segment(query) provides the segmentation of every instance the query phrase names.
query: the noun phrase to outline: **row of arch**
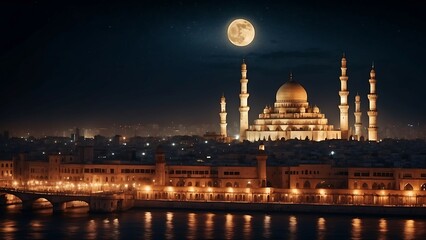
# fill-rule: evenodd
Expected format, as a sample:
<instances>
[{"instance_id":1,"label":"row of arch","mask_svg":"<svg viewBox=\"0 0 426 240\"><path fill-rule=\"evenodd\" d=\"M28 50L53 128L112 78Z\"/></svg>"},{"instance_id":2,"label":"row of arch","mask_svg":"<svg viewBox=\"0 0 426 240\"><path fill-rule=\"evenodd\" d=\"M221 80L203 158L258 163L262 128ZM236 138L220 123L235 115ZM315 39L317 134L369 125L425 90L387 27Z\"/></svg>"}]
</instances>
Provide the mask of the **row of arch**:
<instances>
[{"instance_id":1,"label":"row of arch","mask_svg":"<svg viewBox=\"0 0 426 240\"><path fill-rule=\"evenodd\" d=\"M197 187L201 187L199 182L192 183L194 182L190 181L187 181L187 182L183 180L178 180L180 181L176 182L176 187L182 187L186 186L190 187L192 186ZM234 188L243 187L251 187L252 185L251 183L247 183L247 185L245 186L241 186L239 182L226 182L225 185L225 187L236 187ZM207 187L221 187L221 183L218 181L208 181L207 183Z\"/></svg>"},{"instance_id":2,"label":"row of arch","mask_svg":"<svg viewBox=\"0 0 426 240\"><path fill-rule=\"evenodd\" d=\"M383 183L378 183L374 182L371 187L372 190L395 190L395 184L390 182L386 185ZM333 184L325 181L323 181L315 185L316 190L317 189L331 189L335 188ZM365 190L370 189L368 183L363 182L360 186L358 182L354 182L353 187L354 189L358 189L360 188ZM409 183L408 183L404 185L403 190L414 190L414 187ZM311 185L310 181L306 180L303 185L304 190L305 189L310 189ZM426 191L426 183L424 183L420 186L420 190L425 191ZM299 188L299 184L297 182L296 184L296 188Z\"/></svg>"},{"instance_id":3,"label":"row of arch","mask_svg":"<svg viewBox=\"0 0 426 240\"><path fill-rule=\"evenodd\" d=\"M383 183L378 183L374 182L371 187L371 189L376 190L395 190L395 184L390 182L386 185ZM404 185L403 190L414 190L414 188L412 184L408 183ZM369 189L369 187L367 183L363 183L361 186L361 189ZM420 187L419 189L423 191L426 191L426 183L423 183ZM354 189L358 189L359 187L357 182L355 182L354 185Z\"/></svg>"},{"instance_id":4,"label":"row of arch","mask_svg":"<svg viewBox=\"0 0 426 240\"><path fill-rule=\"evenodd\" d=\"M315 187L317 189L331 189L335 188L334 184L326 181L322 181L318 183L317 183ZM311 188L311 184L310 181L306 180L303 185L304 190L305 189L309 189ZM299 183L296 183L296 188L299 188Z\"/></svg>"}]
</instances>

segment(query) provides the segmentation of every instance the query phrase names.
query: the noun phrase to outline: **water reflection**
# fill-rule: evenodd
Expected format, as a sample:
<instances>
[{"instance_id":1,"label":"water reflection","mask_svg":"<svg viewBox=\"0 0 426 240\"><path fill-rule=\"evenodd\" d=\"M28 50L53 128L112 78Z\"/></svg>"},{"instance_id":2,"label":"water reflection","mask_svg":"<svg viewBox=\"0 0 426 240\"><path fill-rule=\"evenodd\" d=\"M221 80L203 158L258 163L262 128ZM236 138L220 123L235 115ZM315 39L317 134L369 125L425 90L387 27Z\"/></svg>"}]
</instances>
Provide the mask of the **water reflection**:
<instances>
[{"instance_id":1,"label":"water reflection","mask_svg":"<svg viewBox=\"0 0 426 240\"><path fill-rule=\"evenodd\" d=\"M16 232L17 228L15 227L16 225L17 224L13 221L7 221L6 223L2 225L0 223L0 233L2 233L2 235L0 234L3 238L5 240L13 239L13 233Z\"/></svg>"},{"instance_id":2,"label":"water reflection","mask_svg":"<svg viewBox=\"0 0 426 240\"><path fill-rule=\"evenodd\" d=\"M325 239L326 225L326 221L323 217L319 217L321 218L318 218L317 223L317 239Z\"/></svg>"},{"instance_id":3,"label":"water reflection","mask_svg":"<svg viewBox=\"0 0 426 240\"><path fill-rule=\"evenodd\" d=\"M228 213L225 217L225 239L233 239L234 227L233 219L233 215Z\"/></svg>"},{"instance_id":4,"label":"water reflection","mask_svg":"<svg viewBox=\"0 0 426 240\"><path fill-rule=\"evenodd\" d=\"M213 218L215 214L211 213L207 213L205 224L205 238L208 239L213 239L214 237L214 225Z\"/></svg>"},{"instance_id":5,"label":"water reflection","mask_svg":"<svg viewBox=\"0 0 426 240\"><path fill-rule=\"evenodd\" d=\"M152 216L151 212L146 212L144 216L144 230L145 228L144 235L144 239L151 239L152 237Z\"/></svg>"},{"instance_id":6,"label":"water reflection","mask_svg":"<svg viewBox=\"0 0 426 240\"><path fill-rule=\"evenodd\" d=\"M265 238L270 238L271 233L270 229L271 219L270 215L266 215L264 216L264 220L263 229L264 227L263 236Z\"/></svg>"},{"instance_id":7,"label":"water reflection","mask_svg":"<svg viewBox=\"0 0 426 240\"><path fill-rule=\"evenodd\" d=\"M32 231L31 235L30 233L30 238L33 239L44 239L45 237L43 235L43 231L42 231L44 227L40 220L32 220L29 224Z\"/></svg>"},{"instance_id":8,"label":"water reflection","mask_svg":"<svg viewBox=\"0 0 426 240\"><path fill-rule=\"evenodd\" d=\"M116 236L118 238L120 237L120 233L119 222L118 218L116 218L112 220L113 230L114 228L113 232L115 237Z\"/></svg>"},{"instance_id":9,"label":"water reflection","mask_svg":"<svg viewBox=\"0 0 426 240\"><path fill-rule=\"evenodd\" d=\"M170 212L163 210L145 211L136 209L125 213L103 214L95 214L68 212L62 214L42 213L38 212L32 213L23 213L19 211L5 212L0 210L0 239L131 239L135 238L148 239L297 239L390 239L398 238L405 239L425 239L426 230L426 220L420 218L415 220L389 217L384 218L376 217L355 218L348 216L331 216L325 215L321 217L306 214L292 215L281 213L263 213L253 212L246 214L238 212L230 213L187 212L183 211Z\"/></svg>"},{"instance_id":10,"label":"water reflection","mask_svg":"<svg viewBox=\"0 0 426 240\"><path fill-rule=\"evenodd\" d=\"M415 229L414 222L415 224L414 220L409 219L411 220L406 220L404 226L404 239L414 239L415 233Z\"/></svg>"},{"instance_id":11,"label":"water reflection","mask_svg":"<svg viewBox=\"0 0 426 240\"><path fill-rule=\"evenodd\" d=\"M386 235L387 235L388 230L387 225L387 220L383 218L382 217L379 221L379 235L378 239L387 239Z\"/></svg>"},{"instance_id":12,"label":"water reflection","mask_svg":"<svg viewBox=\"0 0 426 240\"><path fill-rule=\"evenodd\" d=\"M296 239L297 227L297 218L293 215L289 217L289 225L290 239Z\"/></svg>"},{"instance_id":13,"label":"water reflection","mask_svg":"<svg viewBox=\"0 0 426 240\"><path fill-rule=\"evenodd\" d=\"M167 212L166 215L166 235L165 233L166 239L171 239L175 238L173 236L173 213L171 212Z\"/></svg>"},{"instance_id":14,"label":"water reflection","mask_svg":"<svg viewBox=\"0 0 426 240\"><path fill-rule=\"evenodd\" d=\"M352 239L361 239L362 228L361 223L361 219L357 218L353 218L355 219L352 219Z\"/></svg>"},{"instance_id":15,"label":"water reflection","mask_svg":"<svg viewBox=\"0 0 426 240\"><path fill-rule=\"evenodd\" d=\"M91 219L91 221L90 219L87 225L87 232L86 230L87 234L86 239L96 239L97 237L97 226L95 220Z\"/></svg>"},{"instance_id":16,"label":"water reflection","mask_svg":"<svg viewBox=\"0 0 426 240\"><path fill-rule=\"evenodd\" d=\"M251 236L252 231L251 222L252 216L250 215L244 215L243 218L244 219L243 232L244 239L249 239Z\"/></svg>"},{"instance_id":17,"label":"water reflection","mask_svg":"<svg viewBox=\"0 0 426 240\"><path fill-rule=\"evenodd\" d=\"M188 216L188 223L187 221L188 229L188 239L196 239L197 222L196 218L196 214L194 213L189 213Z\"/></svg>"},{"instance_id":18,"label":"water reflection","mask_svg":"<svg viewBox=\"0 0 426 240\"><path fill-rule=\"evenodd\" d=\"M16 225L16 221L7 221L7 222L1 225L0 226L0 232L5 233L11 233L16 232L17 229Z\"/></svg>"}]
</instances>

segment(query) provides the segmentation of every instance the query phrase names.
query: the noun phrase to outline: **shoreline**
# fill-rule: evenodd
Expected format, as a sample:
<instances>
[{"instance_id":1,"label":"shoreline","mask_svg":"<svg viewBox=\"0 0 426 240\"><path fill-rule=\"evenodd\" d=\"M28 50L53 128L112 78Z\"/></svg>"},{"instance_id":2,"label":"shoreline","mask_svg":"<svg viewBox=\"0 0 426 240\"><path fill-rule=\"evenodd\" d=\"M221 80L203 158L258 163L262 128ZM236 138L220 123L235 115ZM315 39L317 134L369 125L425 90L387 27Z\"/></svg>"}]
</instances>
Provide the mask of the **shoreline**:
<instances>
[{"instance_id":1,"label":"shoreline","mask_svg":"<svg viewBox=\"0 0 426 240\"><path fill-rule=\"evenodd\" d=\"M426 207L414 206L387 206L365 205L355 205L311 204L287 203L262 203L240 202L199 201L182 201L160 200L135 200L133 208L148 209L162 209L185 210L219 211L225 211L242 212L246 211L253 212L294 213L330 214L348 215L379 216L395 216L426 217Z\"/></svg>"}]
</instances>

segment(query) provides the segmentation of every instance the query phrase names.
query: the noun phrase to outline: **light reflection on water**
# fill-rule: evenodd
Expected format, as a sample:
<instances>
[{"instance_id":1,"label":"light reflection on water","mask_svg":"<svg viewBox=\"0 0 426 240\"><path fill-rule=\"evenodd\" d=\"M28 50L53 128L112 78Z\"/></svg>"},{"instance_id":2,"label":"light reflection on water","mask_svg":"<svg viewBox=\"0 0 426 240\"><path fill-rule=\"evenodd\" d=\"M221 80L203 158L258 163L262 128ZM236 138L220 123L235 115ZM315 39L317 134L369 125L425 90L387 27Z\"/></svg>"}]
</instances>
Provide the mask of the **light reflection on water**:
<instances>
[{"instance_id":1,"label":"light reflection on water","mask_svg":"<svg viewBox=\"0 0 426 240\"><path fill-rule=\"evenodd\" d=\"M387 220L383 218L382 217L379 221L379 235L378 239L383 240L387 239L387 236L386 235L388 231L387 224Z\"/></svg>"},{"instance_id":2,"label":"light reflection on water","mask_svg":"<svg viewBox=\"0 0 426 240\"><path fill-rule=\"evenodd\" d=\"M87 230L86 230L87 232L86 239L96 239L97 237L97 228L95 220L92 219L88 221L87 226Z\"/></svg>"},{"instance_id":3,"label":"light reflection on water","mask_svg":"<svg viewBox=\"0 0 426 240\"><path fill-rule=\"evenodd\" d=\"M264 222L263 226L264 230L263 237L266 238L270 238L271 231L270 233L271 216L269 215L265 215L264 218Z\"/></svg>"},{"instance_id":4,"label":"light reflection on water","mask_svg":"<svg viewBox=\"0 0 426 240\"><path fill-rule=\"evenodd\" d=\"M167 212L166 215L166 221L167 219L166 224L166 239L173 239L173 221L172 223L173 219L173 213L171 212Z\"/></svg>"},{"instance_id":5,"label":"light reflection on water","mask_svg":"<svg viewBox=\"0 0 426 240\"><path fill-rule=\"evenodd\" d=\"M404 239L415 239L414 237L415 229L414 224L414 220L408 219L410 220L405 220L404 231Z\"/></svg>"},{"instance_id":6,"label":"light reflection on water","mask_svg":"<svg viewBox=\"0 0 426 240\"><path fill-rule=\"evenodd\" d=\"M251 220L252 216L250 215L244 215L243 218L244 218L243 233L244 239L249 239L249 238L251 235L251 228L252 230L251 224Z\"/></svg>"},{"instance_id":7,"label":"light reflection on water","mask_svg":"<svg viewBox=\"0 0 426 240\"><path fill-rule=\"evenodd\" d=\"M326 222L325 218L321 217L319 217L317 221L317 239L321 239L322 240L327 238L325 238L326 226Z\"/></svg>"},{"instance_id":8,"label":"light reflection on water","mask_svg":"<svg viewBox=\"0 0 426 240\"><path fill-rule=\"evenodd\" d=\"M352 239L361 239L362 229L361 223L362 223L361 219L359 218L355 218L353 219L352 220Z\"/></svg>"},{"instance_id":9,"label":"light reflection on water","mask_svg":"<svg viewBox=\"0 0 426 240\"><path fill-rule=\"evenodd\" d=\"M197 223L196 214L194 213L189 213L188 216L188 239L196 239L196 235Z\"/></svg>"},{"instance_id":10,"label":"light reflection on water","mask_svg":"<svg viewBox=\"0 0 426 240\"><path fill-rule=\"evenodd\" d=\"M234 230L233 215L229 213L225 215L225 239L233 239L234 235Z\"/></svg>"},{"instance_id":11,"label":"light reflection on water","mask_svg":"<svg viewBox=\"0 0 426 240\"><path fill-rule=\"evenodd\" d=\"M297 224L297 220L296 216L292 215L290 216L289 217L289 221L288 219L289 225L290 239L296 239Z\"/></svg>"},{"instance_id":12,"label":"light reflection on water","mask_svg":"<svg viewBox=\"0 0 426 240\"><path fill-rule=\"evenodd\" d=\"M145 212L144 216L145 216L144 226L145 230L144 235L144 239L151 239L152 237L152 216L151 212Z\"/></svg>"},{"instance_id":13,"label":"light reflection on water","mask_svg":"<svg viewBox=\"0 0 426 240\"><path fill-rule=\"evenodd\" d=\"M213 217L216 215L212 213L207 213L206 216L205 225L204 230L205 228L205 239L212 239L214 235L214 224Z\"/></svg>"},{"instance_id":14,"label":"light reflection on water","mask_svg":"<svg viewBox=\"0 0 426 240\"><path fill-rule=\"evenodd\" d=\"M122 213L114 214L90 214L84 209L74 209L61 214L55 214L51 211L27 212L0 209L0 239L133 239L137 238L146 239L424 239L426 219L387 218L379 217L356 217L337 215L296 214L247 212L210 212L194 211L188 212L182 211L148 210L137 209Z\"/></svg>"}]
</instances>

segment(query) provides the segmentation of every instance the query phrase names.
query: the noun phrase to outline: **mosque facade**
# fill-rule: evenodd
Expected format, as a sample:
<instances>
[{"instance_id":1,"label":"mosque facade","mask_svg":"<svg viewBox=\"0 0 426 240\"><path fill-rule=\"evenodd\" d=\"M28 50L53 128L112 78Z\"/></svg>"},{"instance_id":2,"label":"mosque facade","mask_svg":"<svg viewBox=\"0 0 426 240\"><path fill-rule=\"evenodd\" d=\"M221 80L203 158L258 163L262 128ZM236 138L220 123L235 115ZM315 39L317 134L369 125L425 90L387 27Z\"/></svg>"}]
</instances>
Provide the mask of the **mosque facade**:
<instances>
[{"instance_id":1,"label":"mosque facade","mask_svg":"<svg viewBox=\"0 0 426 240\"><path fill-rule=\"evenodd\" d=\"M341 87L338 93L340 97L340 103L338 107L340 111L340 129L335 129L333 125L329 124L328 120L325 115L318 106L309 104L307 92L304 87L293 78L291 73L288 80L276 92L275 103L271 106L266 106L250 126L249 121L249 112L250 108L248 102L249 95L248 90L247 65L243 60L241 67L241 80L240 78L241 90L239 95L240 101L240 129L239 140L242 141L246 140L251 142L261 140L267 140L272 141L294 139L320 141L330 139L350 139L359 140L365 138L362 134L362 129L360 103L360 95L355 96L354 103L355 109L354 116L355 118L354 131L349 131L349 116L348 112L349 108L348 96L349 96L346 58L344 55L341 60L341 74L340 78ZM369 100L369 109L367 112L369 119L367 139L371 141L378 141L377 112L377 101L375 71L373 66L370 72L370 93L367 95ZM221 101L220 124L220 134L226 138L229 136L226 128L226 104L225 97L221 96Z\"/></svg>"}]
</instances>

